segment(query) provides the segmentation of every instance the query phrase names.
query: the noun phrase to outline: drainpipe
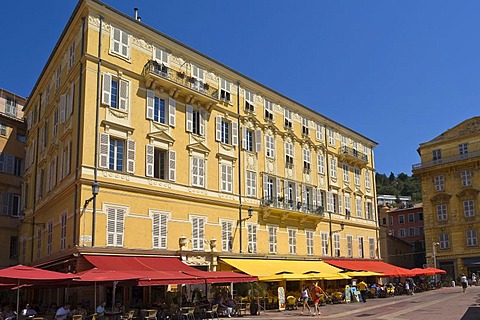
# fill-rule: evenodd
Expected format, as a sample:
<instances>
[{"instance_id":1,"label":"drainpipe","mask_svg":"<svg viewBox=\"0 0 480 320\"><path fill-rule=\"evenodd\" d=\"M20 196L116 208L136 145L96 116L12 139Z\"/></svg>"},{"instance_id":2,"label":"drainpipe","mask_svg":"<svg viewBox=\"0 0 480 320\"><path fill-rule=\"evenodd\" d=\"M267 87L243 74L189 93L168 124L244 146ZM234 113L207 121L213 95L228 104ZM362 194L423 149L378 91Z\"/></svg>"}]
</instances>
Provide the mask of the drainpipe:
<instances>
[{"instance_id":1,"label":"drainpipe","mask_svg":"<svg viewBox=\"0 0 480 320\"><path fill-rule=\"evenodd\" d=\"M375 224L376 226L376 239L378 251L378 259L381 259L380 240L379 215L378 217L378 213L377 197L376 186L376 172L374 162L374 157L373 148L372 146L370 154L372 166L372 174L373 172L372 184L374 192L374 202L372 205L372 210L374 210L373 214L376 222ZM388 246L388 238L386 238L385 245Z\"/></svg>"},{"instance_id":2,"label":"drainpipe","mask_svg":"<svg viewBox=\"0 0 480 320\"><path fill-rule=\"evenodd\" d=\"M37 120L36 141L35 151L34 170L34 190L35 190L33 199L32 218L32 227L31 231L32 245L30 255L30 261L33 261L34 249L34 239L35 215L36 211L37 193L37 179L38 171L37 173L38 168L37 165L38 161L39 143L39 118L41 113L42 101L42 93L40 93L39 96L39 107L38 112L36 115Z\"/></svg>"},{"instance_id":3,"label":"drainpipe","mask_svg":"<svg viewBox=\"0 0 480 320\"><path fill-rule=\"evenodd\" d=\"M239 235L239 253L243 253L242 246L242 194L241 165L241 141L240 134L241 130L240 123L241 125L240 116L240 82L237 82L237 109L238 139L238 176L239 210L239 217L238 221ZM233 248L233 243L232 246Z\"/></svg>"},{"instance_id":4,"label":"drainpipe","mask_svg":"<svg viewBox=\"0 0 480 320\"><path fill-rule=\"evenodd\" d=\"M325 157L326 171L327 191L325 204L327 208L328 206L328 194L330 191L330 179L329 162L329 158L328 154L329 154L328 148L327 127L325 126L324 140L325 148ZM326 210L329 216L329 241L330 253L330 257L333 257L333 248L332 229L332 221L331 216L332 212L327 210Z\"/></svg>"},{"instance_id":5,"label":"drainpipe","mask_svg":"<svg viewBox=\"0 0 480 320\"><path fill-rule=\"evenodd\" d=\"M102 30L103 18L100 14L99 19L99 29L98 52L97 75L97 94L96 101L95 124L95 136L94 169L94 186L98 186L98 182L97 178L98 174L98 146L99 124L99 110L100 106L101 84L101 80L100 82L102 62L101 58L102 38ZM92 240L91 244L93 248L95 245L95 239L96 217L96 198L97 194L93 192L92 226Z\"/></svg>"}]
</instances>

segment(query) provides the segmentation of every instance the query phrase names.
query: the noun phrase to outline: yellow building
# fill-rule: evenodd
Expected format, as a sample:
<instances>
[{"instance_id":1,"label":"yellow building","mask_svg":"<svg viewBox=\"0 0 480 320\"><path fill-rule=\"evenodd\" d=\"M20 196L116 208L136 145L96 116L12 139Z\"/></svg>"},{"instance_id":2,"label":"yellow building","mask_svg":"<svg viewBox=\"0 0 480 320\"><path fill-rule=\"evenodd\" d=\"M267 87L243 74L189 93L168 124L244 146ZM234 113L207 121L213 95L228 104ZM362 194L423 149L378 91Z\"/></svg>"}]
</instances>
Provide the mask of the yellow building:
<instances>
[{"instance_id":1,"label":"yellow building","mask_svg":"<svg viewBox=\"0 0 480 320\"><path fill-rule=\"evenodd\" d=\"M432 140L421 144L418 150L422 162L413 166L413 173L421 178L422 193L424 208L424 226L426 250L430 265L437 263L437 267L447 270L447 274L455 278L462 273L468 274L479 271L480 255L478 243L478 236L479 224L476 212L479 210L478 195L480 187L480 177L478 173L478 162L480 151L480 117L473 117L446 131Z\"/></svg>"},{"instance_id":2,"label":"yellow building","mask_svg":"<svg viewBox=\"0 0 480 320\"><path fill-rule=\"evenodd\" d=\"M21 207L21 177L23 173L24 145L26 138L26 128L23 116L23 107L25 103L25 99L11 92L0 88L0 197L0 268L10 266L18 263L18 247L17 228L22 216Z\"/></svg>"},{"instance_id":3,"label":"yellow building","mask_svg":"<svg viewBox=\"0 0 480 320\"><path fill-rule=\"evenodd\" d=\"M128 16L95 0L82 0L77 6L33 89L25 110L29 128L25 174L26 218L34 227L22 227L20 231L21 262L51 266L66 271L83 269L79 256L96 253L157 255L181 257L185 263L211 270L230 268L220 263L222 257L313 259L329 256L377 258L377 222L375 210L374 153L375 142L352 130L302 105Z\"/></svg>"}]
</instances>

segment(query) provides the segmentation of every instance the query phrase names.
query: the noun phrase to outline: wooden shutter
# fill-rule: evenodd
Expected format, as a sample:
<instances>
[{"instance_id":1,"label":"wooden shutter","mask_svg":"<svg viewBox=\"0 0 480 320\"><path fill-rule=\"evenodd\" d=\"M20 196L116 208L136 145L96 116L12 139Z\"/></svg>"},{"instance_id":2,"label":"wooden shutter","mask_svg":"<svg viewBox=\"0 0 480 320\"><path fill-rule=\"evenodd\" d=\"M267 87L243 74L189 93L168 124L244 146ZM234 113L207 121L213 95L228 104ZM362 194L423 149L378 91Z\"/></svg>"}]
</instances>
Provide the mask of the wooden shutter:
<instances>
[{"instance_id":1,"label":"wooden shutter","mask_svg":"<svg viewBox=\"0 0 480 320\"><path fill-rule=\"evenodd\" d=\"M151 90L147 90L146 109L146 118L152 120L153 120L154 116L154 101L155 95L154 91Z\"/></svg>"},{"instance_id":2,"label":"wooden shutter","mask_svg":"<svg viewBox=\"0 0 480 320\"><path fill-rule=\"evenodd\" d=\"M115 211L117 211L116 217L116 221L115 225L116 227L115 233L116 237L115 245L118 246L123 246L124 232L124 221L125 213L126 215L125 209L119 208Z\"/></svg>"},{"instance_id":3,"label":"wooden shutter","mask_svg":"<svg viewBox=\"0 0 480 320\"><path fill-rule=\"evenodd\" d=\"M232 132L232 145L234 146L238 146L238 123L234 122L231 122Z\"/></svg>"},{"instance_id":4,"label":"wooden shutter","mask_svg":"<svg viewBox=\"0 0 480 320\"><path fill-rule=\"evenodd\" d=\"M221 141L222 127L222 118L221 116L217 116L215 117L216 123L215 129L216 131L215 138L217 142L220 141Z\"/></svg>"},{"instance_id":5,"label":"wooden shutter","mask_svg":"<svg viewBox=\"0 0 480 320\"><path fill-rule=\"evenodd\" d=\"M202 109L199 113L199 122L200 134L201 136L205 136L205 123L206 115L204 110Z\"/></svg>"},{"instance_id":6,"label":"wooden shutter","mask_svg":"<svg viewBox=\"0 0 480 320\"><path fill-rule=\"evenodd\" d=\"M186 107L186 131L188 132L192 132L193 130L193 108L192 106L187 104Z\"/></svg>"},{"instance_id":7,"label":"wooden shutter","mask_svg":"<svg viewBox=\"0 0 480 320\"><path fill-rule=\"evenodd\" d=\"M301 200L300 196L301 188L300 188L301 186L297 183L295 183L295 189L296 201L294 206L296 207L294 208L298 208L298 203L302 201L299 200Z\"/></svg>"},{"instance_id":8,"label":"wooden shutter","mask_svg":"<svg viewBox=\"0 0 480 320\"><path fill-rule=\"evenodd\" d=\"M268 177L267 175L263 175L263 184L264 198L265 200L268 199Z\"/></svg>"},{"instance_id":9,"label":"wooden shutter","mask_svg":"<svg viewBox=\"0 0 480 320\"><path fill-rule=\"evenodd\" d=\"M107 208L107 245L110 246L114 246L115 244L115 233L116 227L115 223L116 217L116 209L114 208Z\"/></svg>"},{"instance_id":10,"label":"wooden shutter","mask_svg":"<svg viewBox=\"0 0 480 320\"><path fill-rule=\"evenodd\" d=\"M167 215L165 214L161 214L160 217L160 241L160 248L165 249L167 248Z\"/></svg>"},{"instance_id":11,"label":"wooden shutter","mask_svg":"<svg viewBox=\"0 0 480 320\"><path fill-rule=\"evenodd\" d=\"M247 128L244 126L242 126L242 140L241 145L242 149L245 149L246 148L247 134Z\"/></svg>"},{"instance_id":12,"label":"wooden shutter","mask_svg":"<svg viewBox=\"0 0 480 320\"><path fill-rule=\"evenodd\" d=\"M121 51L120 53L125 57L129 57L129 51L128 53L129 47L129 42L128 38L129 36L126 32L122 31L120 31L121 41Z\"/></svg>"},{"instance_id":13,"label":"wooden shutter","mask_svg":"<svg viewBox=\"0 0 480 320\"><path fill-rule=\"evenodd\" d=\"M176 123L176 100L172 98L169 98L169 125L173 127L175 127Z\"/></svg>"},{"instance_id":14,"label":"wooden shutter","mask_svg":"<svg viewBox=\"0 0 480 320\"><path fill-rule=\"evenodd\" d=\"M176 179L176 152L172 150L169 150L168 155L169 153L169 167L168 165L169 173L169 180L171 181L175 181Z\"/></svg>"},{"instance_id":15,"label":"wooden shutter","mask_svg":"<svg viewBox=\"0 0 480 320\"><path fill-rule=\"evenodd\" d=\"M6 163L5 172L6 172L13 175L14 171L15 156L8 153L5 157L5 165Z\"/></svg>"},{"instance_id":16,"label":"wooden shutter","mask_svg":"<svg viewBox=\"0 0 480 320\"><path fill-rule=\"evenodd\" d=\"M128 93L129 89L128 82L124 80L119 80L119 109L125 111L129 110L128 109L128 103L129 95Z\"/></svg>"},{"instance_id":17,"label":"wooden shutter","mask_svg":"<svg viewBox=\"0 0 480 320\"><path fill-rule=\"evenodd\" d=\"M104 168L108 168L109 162L109 149L110 141L109 134L105 133L100 133L100 147L99 152L100 150L99 157L100 157L99 162L99 167Z\"/></svg>"},{"instance_id":18,"label":"wooden shutter","mask_svg":"<svg viewBox=\"0 0 480 320\"><path fill-rule=\"evenodd\" d=\"M66 118L66 109L67 99L66 94L62 94L60 97L60 123L64 123Z\"/></svg>"},{"instance_id":19,"label":"wooden shutter","mask_svg":"<svg viewBox=\"0 0 480 320\"><path fill-rule=\"evenodd\" d=\"M152 215L152 232L153 248L159 248L160 236L160 214L156 214L156 213Z\"/></svg>"},{"instance_id":20,"label":"wooden shutter","mask_svg":"<svg viewBox=\"0 0 480 320\"><path fill-rule=\"evenodd\" d=\"M127 142L127 172L133 174L135 170L135 141L130 139L128 139Z\"/></svg>"},{"instance_id":21,"label":"wooden shutter","mask_svg":"<svg viewBox=\"0 0 480 320\"><path fill-rule=\"evenodd\" d=\"M205 167L204 169L205 164L205 160L203 159L199 159L198 164L199 164L198 168L199 182L200 186L204 187L205 185Z\"/></svg>"},{"instance_id":22,"label":"wooden shutter","mask_svg":"<svg viewBox=\"0 0 480 320\"><path fill-rule=\"evenodd\" d=\"M103 75L102 94L102 104L104 104L110 106L111 104L111 89L112 77L110 74L104 73Z\"/></svg>"},{"instance_id":23,"label":"wooden shutter","mask_svg":"<svg viewBox=\"0 0 480 320\"><path fill-rule=\"evenodd\" d=\"M276 186L277 200L280 196L281 198L281 180L280 178L276 178Z\"/></svg>"},{"instance_id":24,"label":"wooden shutter","mask_svg":"<svg viewBox=\"0 0 480 320\"><path fill-rule=\"evenodd\" d=\"M5 172L5 155L4 153L0 153L0 172Z\"/></svg>"},{"instance_id":25,"label":"wooden shutter","mask_svg":"<svg viewBox=\"0 0 480 320\"><path fill-rule=\"evenodd\" d=\"M67 118L72 114L74 102L74 91L75 87L73 83L70 88L70 91L67 97L66 115L66 119Z\"/></svg>"},{"instance_id":26,"label":"wooden shutter","mask_svg":"<svg viewBox=\"0 0 480 320\"><path fill-rule=\"evenodd\" d=\"M154 146L150 144L147 144L146 147L146 176L151 177L153 177L154 173Z\"/></svg>"},{"instance_id":27,"label":"wooden shutter","mask_svg":"<svg viewBox=\"0 0 480 320\"><path fill-rule=\"evenodd\" d=\"M261 152L262 146L262 131L260 130L255 130L255 150L257 153Z\"/></svg>"}]
</instances>

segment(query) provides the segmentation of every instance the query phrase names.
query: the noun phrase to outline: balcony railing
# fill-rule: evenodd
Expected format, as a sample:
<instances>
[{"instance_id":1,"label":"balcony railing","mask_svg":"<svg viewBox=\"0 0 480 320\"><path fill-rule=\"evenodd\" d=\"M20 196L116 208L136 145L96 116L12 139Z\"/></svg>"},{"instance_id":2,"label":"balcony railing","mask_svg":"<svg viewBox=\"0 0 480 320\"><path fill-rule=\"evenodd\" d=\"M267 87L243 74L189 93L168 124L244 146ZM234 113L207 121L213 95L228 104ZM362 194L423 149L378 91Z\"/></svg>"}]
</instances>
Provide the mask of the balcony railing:
<instances>
[{"instance_id":1,"label":"balcony railing","mask_svg":"<svg viewBox=\"0 0 480 320\"><path fill-rule=\"evenodd\" d=\"M321 216L325 215L324 214L324 207L315 205L301 202L297 202L292 200L286 200L282 198L268 197L264 197L266 198L262 198L262 205L267 207L271 207L275 208L288 210Z\"/></svg>"},{"instance_id":2,"label":"balcony railing","mask_svg":"<svg viewBox=\"0 0 480 320\"><path fill-rule=\"evenodd\" d=\"M342 146L341 149L341 153L363 161L366 162L368 162L368 156L365 154L355 149L351 148L347 146Z\"/></svg>"},{"instance_id":3,"label":"balcony railing","mask_svg":"<svg viewBox=\"0 0 480 320\"><path fill-rule=\"evenodd\" d=\"M432 161L419 163L417 164L412 165L412 170L418 170L440 165L447 164L468 159L472 159L480 157L480 151L474 151L476 152L471 152L443 158Z\"/></svg>"},{"instance_id":4,"label":"balcony railing","mask_svg":"<svg viewBox=\"0 0 480 320\"><path fill-rule=\"evenodd\" d=\"M184 72L176 71L168 67L153 60L149 60L144 67L143 71L143 75L146 76L152 74L171 81L176 84L181 86L198 92L216 100L218 100L218 89L212 87L208 84L201 81L191 76L187 76Z\"/></svg>"}]
</instances>

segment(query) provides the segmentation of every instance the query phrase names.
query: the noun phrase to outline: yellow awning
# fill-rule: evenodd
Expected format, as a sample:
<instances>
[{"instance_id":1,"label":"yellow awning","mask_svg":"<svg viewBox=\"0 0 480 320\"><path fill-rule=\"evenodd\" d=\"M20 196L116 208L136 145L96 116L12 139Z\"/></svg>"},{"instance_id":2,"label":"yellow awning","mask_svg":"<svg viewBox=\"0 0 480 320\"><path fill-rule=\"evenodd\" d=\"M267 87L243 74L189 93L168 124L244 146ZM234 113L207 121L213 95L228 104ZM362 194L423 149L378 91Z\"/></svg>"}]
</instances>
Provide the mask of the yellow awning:
<instances>
[{"instance_id":1,"label":"yellow awning","mask_svg":"<svg viewBox=\"0 0 480 320\"><path fill-rule=\"evenodd\" d=\"M329 280L350 279L350 277L344 274L341 274L342 269L334 267L322 261L288 260L260 259L236 259L222 258L221 260L234 268L250 275L258 276L260 281L305 280L318 280L322 279Z\"/></svg>"},{"instance_id":2,"label":"yellow awning","mask_svg":"<svg viewBox=\"0 0 480 320\"><path fill-rule=\"evenodd\" d=\"M371 271L349 271L343 273L351 277L364 277L377 276L381 277L384 276L380 273L375 272Z\"/></svg>"}]
</instances>

